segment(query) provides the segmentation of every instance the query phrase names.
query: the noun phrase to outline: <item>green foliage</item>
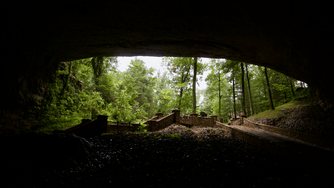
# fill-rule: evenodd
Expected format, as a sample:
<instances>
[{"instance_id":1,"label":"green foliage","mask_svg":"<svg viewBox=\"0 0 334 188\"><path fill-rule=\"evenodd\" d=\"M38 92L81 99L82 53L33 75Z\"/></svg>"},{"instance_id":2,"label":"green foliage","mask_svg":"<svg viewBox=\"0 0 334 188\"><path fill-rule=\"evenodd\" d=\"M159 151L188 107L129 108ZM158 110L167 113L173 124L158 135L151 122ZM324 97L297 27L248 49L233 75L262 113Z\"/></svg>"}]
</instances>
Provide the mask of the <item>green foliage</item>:
<instances>
[{"instance_id":1,"label":"green foliage","mask_svg":"<svg viewBox=\"0 0 334 188\"><path fill-rule=\"evenodd\" d=\"M219 75L221 76L220 79L223 84L221 86L221 118L225 121L229 119L234 112L232 85L233 79L235 86L235 108L237 116L242 110L241 100L242 98L240 62L228 60L222 62L217 59L212 59L210 66L210 72L206 80L208 86L204 94L204 99L200 109L210 114L218 115L219 110L219 95L218 97L219 89ZM310 97L310 93L307 88L296 93L295 90L296 80L276 71L267 68L273 100L274 106L278 106L292 101ZM255 114L270 109L269 94L266 83L266 79L264 75L264 67L257 66L248 64L248 70L250 89L251 90L253 107ZM248 82L245 80L245 89L246 115L249 116L251 111L250 107L250 103L248 87ZM272 116L276 116L273 113Z\"/></svg>"},{"instance_id":2,"label":"green foliage","mask_svg":"<svg viewBox=\"0 0 334 188\"><path fill-rule=\"evenodd\" d=\"M116 132L110 132L106 133L101 133L101 136L105 136L117 134Z\"/></svg>"},{"instance_id":3,"label":"green foliage","mask_svg":"<svg viewBox=\"0 0 334 188\"><path fill-rule=\"evenodd\" d=\"M97 115L108 115L110 121L140 122L142 123L155 112L153 103L154 95L153 89L155 85L155 81L152 76L154 70L145 68L143 61L136 59L132 61L127 72L122 73L116 72L117 60L115 57L94 57L73 61L70 63L61 63L55 77L54 82L50 84L44 97L40 104L34 108L40 113L39 117L39 128L35 131L50 133L56 129L65 129L80 123L82 119L96 119ZM140 131L145 132L145 125L141 125Z\"/></svg>"},{"instance_id":4,"label":"green foliage","mask_svg":"<svg viewBox=\"0 0 334 188\"><path fill-rule=\"evenodd\" d=\"M145 64L142 60L135 58L135 60L131 60L131 62L128 69L125 74L125 78L127 86L129 92L130 88L129 84L134 89L130 92L136 93L136 97L132 100L136 101L133 104L133 105L137 112L141 111L141 118L147 118L152 116L156 113L153 98L154 100L154 93L153 91L156 84L156 80L153 76L154 69L152 68L148 69L145 65Z\"/></svg>"},{"instance_id":5,"label":"green foliage","mask_svg":"<svg viewBox=\"0 0 334 188\"><path fill-rule=\"evenodd\" d=\"M207 87L205 91L205 96L201 110L207 112L207 114L212 115L219 115L219 97L221 100L221 117L222 119L226 118L227 120L228 116L229 110L230 105L225 105L230 103L229 97L230 99L230 94L228 90L230 86L228 82L227 81L225 73L223 73L223 69L224 61L220 61L216 59L212 59L210 64L209 67L210 72L205 80L206 80L207 84Z\"/></svg>"},{"instance_id":6,"label":"green foliage","mask_svg":"<svg viewBox=\"0 0 334 188\"><path fill-rule=\"evenodd\" d=\"M299 106L304 106L309 104L308 102L300 101L291 101L291 102L281 105L275 108L278 110L293 108L295 108Z\"/></svg>"},{"instance_id":7,"label":"green foliage","mask_svg":"<svg viewBox=\"0 0 334 188\"><path fill-rule=\"evenodd\" d=\"M117 72L117 57L93 57L90 58L60 63L53 82L49 84L44 95L35 107L35 113L39 116L37 132L51 133L54 129L65 129L80 123L82 118L96 119L97 115L109 115L108 121L133 122L141 122L139 133L146 132L143 122L160 111L166 115L174 109L180 108L182 114L188 114L192 112L192 100L193 58L189 57L163 57L163 64L166 68L167 72L159 73L155 78L153 74L154 70L147 68L142 60L135 58L125 72ZM207 87L205 91L198 91L196 95L196 102L202 93L205 97L197 112L204 111L209 115L219 115L219 97L221 101L221 119L225 122L229 120L234 112L232 82L234 80L235 90L235 109L237 113L241 111L241 75L240 62L230 60L222 61L213 58L209 66L198 59L197 69L198 81L205 70L209 69L209 73L206 79ZM311 97L308 88L295 92L295 86L297 81L269 68L268 73L273 93L273 100L276 107L285 103ZM269 99L263 67L248 65L249 76L254 109L255 113L263 112L269 109ZM246 106L246 113L250 113L248 90L245 90ZM276 112L266 116L274 117ZM244 88L247 88L247 81Z\"/></svg>"},{"instance_id":8,"label":"green foliage","mask_svg":"<svg viewBox=\"0 0 334 188\"><path fill-rule=\"evenodd\" d=\"M180 138L181 136L181 134L177 133L173 133L175 134L167 134L166 137L175 138Z\"/></svg>"},{"instance_id":9,"label":"green foliage","mask_svg":"<svg viewBox=\"0 0 334 188\"><path fill-rule=\"evenodd\" d=\"M193 100L192 95L192 84L194 65L194 57L164 57L162 65L166 66L170 76L169 83L172 89L172 93L174 94L173 99L170 103L173 109L179 109L181 112L181 114L187 114L191 113L193 108L192 103ZM198 80L201 80L204 72L207 68L206 64L202 63L202 59L198 58L197 65L197 78L196 82L199 83Z\"/></svg>"},{"instance_id":10,"label":"green foliage","mask_svg":"<svg viewBox=\"0 0 334 188\"><path fill-rule=\"evenodd\" d=\"M156 108L156 112L160 112L166 114L170 113L174 108L175 110L175 93L173 89L170 87L172 87L170 81L169 83L170 78L167 73L168 72L163 72L163 74L162 74L159 72L158 72L156 80L156 84L154 89L156 96L155 94Z\"/></svg>"},{"instance_id":11,"label":"green foliage","mask_svg":"<svg viewBox=\"0 0 334 188\"><path fill-rule=\"evenodd\" d=\"M310 99L312 98L311 94L309 90L309 88L305 88L300 91L296 92L296 94L293 98L292 100L295 101L306 99Z\"/></svg>"},{"instance_id":12,"label":"green foliage","mask_svg":"<svg viewBox=\"0 0 334 188\"><path fill-rule=\"evenodd\" d=\"M268 110L260 113L256 115L250 117L259 118L276 118L284 114L284 113L280 111L275 109L276 110Z\"/></svg>"}]
</instances>

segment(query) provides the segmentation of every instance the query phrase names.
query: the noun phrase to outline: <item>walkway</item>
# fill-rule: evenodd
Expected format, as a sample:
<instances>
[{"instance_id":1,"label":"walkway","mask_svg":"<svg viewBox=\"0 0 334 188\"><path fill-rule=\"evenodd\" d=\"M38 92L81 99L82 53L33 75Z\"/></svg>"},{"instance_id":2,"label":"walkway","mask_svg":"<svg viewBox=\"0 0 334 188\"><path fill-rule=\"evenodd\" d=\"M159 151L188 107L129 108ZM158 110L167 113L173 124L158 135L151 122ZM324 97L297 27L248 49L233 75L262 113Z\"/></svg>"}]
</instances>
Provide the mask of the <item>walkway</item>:
<instances>
[{"instance_id":1,"label":"walkway","mask_svg":"<svg viewBox=\"0 0 334 188\"><path fill-rule=\"evenodd\" d=\"M333 148L329 149L330 148L324 148L318 147L311 143L309 143L279 134L259 129L252 128L240 125L229 125L228 127L243 133L256 137L263 142L271 144L265 147L272 147L271 149L276 153L280 153L288 157L296 157L308 163L312 163L312 165L326 167L330 168L334 167L333 161L334 157L334 153ZM255 142L258 143L260 142Z\"/></svg>"}]
</instances>

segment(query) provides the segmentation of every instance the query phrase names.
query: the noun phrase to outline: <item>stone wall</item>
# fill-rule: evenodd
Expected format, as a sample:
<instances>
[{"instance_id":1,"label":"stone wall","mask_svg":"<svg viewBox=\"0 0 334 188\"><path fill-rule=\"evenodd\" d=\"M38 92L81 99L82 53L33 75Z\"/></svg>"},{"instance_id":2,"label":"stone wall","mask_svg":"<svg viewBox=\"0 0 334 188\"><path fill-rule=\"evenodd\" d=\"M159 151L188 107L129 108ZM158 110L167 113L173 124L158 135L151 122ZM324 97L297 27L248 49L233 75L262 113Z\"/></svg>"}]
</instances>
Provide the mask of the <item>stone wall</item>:
<instances>
[{"instance_id":1,"label":"stone wall","mask_svg":"<svg viewBox=\"0 0 334 188\"><path fill-rule=\"evenodd\" d=\"M213 117L214 117L216 116L211 116L211 118L199 117L198 118L198 122L197 126L204 127L211 127L215 125L215 122Z\"/></svg>"},{"instance_id":2,"label":"stone wall","mask_svg":"<svg viewBox=\"0 0 334 188\"><path fill-rule=\"evenodd\" d=\"M193 126L206 127L211 127L215 126L215 121L217 120L217 116L211 116L210 118L202 117L198 117L198 114L191 114L189 115L185 115L180 117L180 124L191 127Z\"/></svg>"},{"instance_id":3,"label":"stone wall","mask_svg":"<svg viewBox=\"0 0 334 188\"><path fill-rule=\"evenodd\" d=\"M216 127L220 127L221 128L227 133L231 135L232 133L232 129L228 127L229 126L225 124L218 121L215 121L216 125Z\"/></svg>"},{"instance_id":4,"label":"stone wall","mask_svg":"<svg viewBox=\"0 0 334 188\"><path fill-rule=\"evenodd\" d=\"M179 124L181 124L190 127L194 126L205 127L215 127L216 125L217 116L211 116L210 118L202 117L198 117L198 114L192 114L188 115L180 116L180 111L178 110L173 110L172 113L167 116L163 117L163 113L158 113L153 117L144 123L148 125L147 128L148 131L155 131L166 128L168 126L174 123Z\"/></svg>"},{"instance_id":5,"label":"stone wall","mask_svg":"<svg viewBox=\"0 0 334 188\"><path fill-rule=\"evenodd\" d=\"M130 127L128 123L119 123L119 125L115 124L108 124L107 128L107 132L116 132L114 131L121 132L134 132L138 131L138 129L140 125L141 124L129 124L131 125Z\"/></svg>"},{"instance_id":6,"label":"stone wall","mask_svg":"<svg viewBox=\"0 0 334 188\"><path fill-rule=\"evenodd\" d=\"M164 117L157 119L150 119L150 120L146 122L144 122L148 125L147 128L148 131L155 131L166 128L168 126L174 123L175 121L175 113L172 113Z\"/></svg>"},{"instance_id":7,"label":"stone wall","mask_svg":"<svg viewBox=\"0 0 334 188\"><path fill-rule=\"evenodd\" d=\"M180 124L187 125L193 125L193 121L190 116L191 115L182 115L184 116L180 116Z\"/></svg>"}]
</instances>

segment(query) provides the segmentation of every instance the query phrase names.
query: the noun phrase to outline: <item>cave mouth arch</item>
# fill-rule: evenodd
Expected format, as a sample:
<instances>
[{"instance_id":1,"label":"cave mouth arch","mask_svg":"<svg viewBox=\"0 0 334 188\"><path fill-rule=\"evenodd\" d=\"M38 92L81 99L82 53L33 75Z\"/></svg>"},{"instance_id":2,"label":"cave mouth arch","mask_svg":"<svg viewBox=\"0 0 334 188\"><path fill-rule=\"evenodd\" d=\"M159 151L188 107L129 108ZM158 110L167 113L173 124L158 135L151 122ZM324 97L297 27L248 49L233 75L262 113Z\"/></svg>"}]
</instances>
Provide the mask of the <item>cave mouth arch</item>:
<instances>
[{"instance_id":1,"label":"cave mouth arch","mask_svg":"<svg viewBox=\"0 0 334 188\"><path fill-rule=\"evenodd\" d=\"M224 58L268 67L289 76L307 83L314 92L318 99L318 103L326 110L333 110L334 98L334 90L328 88L334 84L332 71L328 68L328 63L332 61L331 50L333 28L325 20L331 14L326 5L304 3L303 5L290 3L270 4L242 1L231 1L202 4L191 2L158 5L142 2L138 3L112 2L108 1L94 2L89 0L81 3L59 1L54 4L40 3L38 7L31 3L23 3L18 7L8 2L8 6L17 7L15 10L9 9L8 16L12 16L13 20L6 20L5 37L4 50L6 67L1 70L2 86L5 92L1 100L3 112L10 108L18 108L17 105L25 102L23 93L38 93L56 69L58 62L97 56L133 56L137 55L152 56L159 56Z\"/></svg>"}]
</instances>

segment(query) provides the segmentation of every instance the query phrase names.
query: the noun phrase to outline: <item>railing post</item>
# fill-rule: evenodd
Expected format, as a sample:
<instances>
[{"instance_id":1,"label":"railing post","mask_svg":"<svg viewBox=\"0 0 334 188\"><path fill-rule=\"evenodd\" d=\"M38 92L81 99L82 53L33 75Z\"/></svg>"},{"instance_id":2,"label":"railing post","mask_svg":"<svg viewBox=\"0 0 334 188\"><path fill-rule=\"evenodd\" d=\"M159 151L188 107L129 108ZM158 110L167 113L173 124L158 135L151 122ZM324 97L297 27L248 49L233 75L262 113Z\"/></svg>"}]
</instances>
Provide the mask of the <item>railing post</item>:
<instances>
[{"instance_id":1,"label":"railing post","mask_svg":"<svg viewBox=\"0 0 334 188\"><path fill-rule=\"evenodd\" d=\"M148 127L148 131L155 131L157 123L157 121L153 120L149 120L151 121L147 121Z\"/></svg>"},{"instance_id":2,"label":"railing post","mask_svg":"<svg viewBox=\"0 0 334 188\"><path fill-rule=\"evenodd\" d=\"M101 133L107 132L108 122L107 123L108 116L104 115L99 115L97 116L97 120L99 128L97 135L98 134L102 134Z\"/></svg>"},{"instance_id":3,"label":"railing post","mask_svg":"<svg viewBox=\"0 0 334 188\"><path fill-rule=\"evenodd\" d=\"M244 123L244 118L246 117L245 114L242 113L240 116L240 125L243 125Z\"/></svg>"},{"instance_id":4,"label":"railing post","mask_svg":"<svg viewBox=\"0 0 334 188\"><path fill-rule=\"evenodd\" d=\"M215 125L217 120L217 116L213 115L211 116L212 122L213 127Z\"/></svg>"},{"instance_id":5,"label":"railing post","mask_svg":"<svg viewBox=\"0 0 334 188\"><path fill-rule=\"evenodd\" d=\"M157 118L159 119L163 117L164 117L163 113L156 113Z\"/></svg>"},{"instance_id":6,"label":"railing post","mask_svg":"<svg viewBox=\"0 0 334 188\"><path fill-rule=\"evenodd\" d=\"M179 124L180 124L180 110L176 109L177 110L172 110L172 111L174 114L174 123Z\"/></svg>"},{"instance_id":7,"label":"railing post","mask_svg":"<svg viewBox=\"0 0 334 188\"><path fill-rule=\"evenodd\" d=\"M194 127L195 126L198 124L198 114L194 113L192 113L191 115L190 113L191 123Z\"/></svg>"}]
</instances>

